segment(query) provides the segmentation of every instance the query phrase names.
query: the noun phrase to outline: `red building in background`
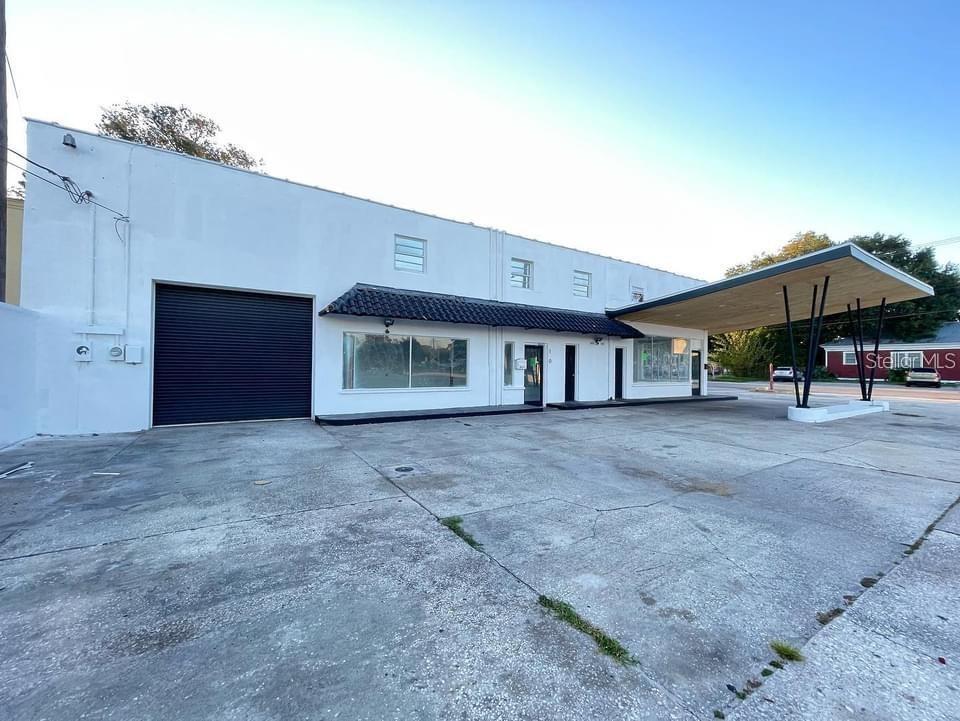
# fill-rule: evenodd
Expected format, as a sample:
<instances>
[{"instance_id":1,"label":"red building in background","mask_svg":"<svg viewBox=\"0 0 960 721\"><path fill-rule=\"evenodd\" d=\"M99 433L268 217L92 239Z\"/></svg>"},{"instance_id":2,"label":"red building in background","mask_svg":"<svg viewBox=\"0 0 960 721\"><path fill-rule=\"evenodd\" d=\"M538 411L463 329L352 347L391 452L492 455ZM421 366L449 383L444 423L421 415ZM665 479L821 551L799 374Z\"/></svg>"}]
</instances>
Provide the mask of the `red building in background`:
<instances>
[{"instance_id":1,"label":"red building in background","mask_svg":"<svg viewBox=\"0 0 960 721\"><path fill-rule=\"evenodd\" d=\"M876 380L887 379L887 371L891 368L928 367L937 368L943 381L960 381L960 322L951 322L943 325L935 336L929 339L908 343L893 339L882 340L879 346L879 361L876 372ZM839 378L857 379L857 368L852 339L846 338L821 345L825 353L825 368ZM873 342L865 338L866 364L868 372L873 363Z\"/></svg>"}]
</instances>

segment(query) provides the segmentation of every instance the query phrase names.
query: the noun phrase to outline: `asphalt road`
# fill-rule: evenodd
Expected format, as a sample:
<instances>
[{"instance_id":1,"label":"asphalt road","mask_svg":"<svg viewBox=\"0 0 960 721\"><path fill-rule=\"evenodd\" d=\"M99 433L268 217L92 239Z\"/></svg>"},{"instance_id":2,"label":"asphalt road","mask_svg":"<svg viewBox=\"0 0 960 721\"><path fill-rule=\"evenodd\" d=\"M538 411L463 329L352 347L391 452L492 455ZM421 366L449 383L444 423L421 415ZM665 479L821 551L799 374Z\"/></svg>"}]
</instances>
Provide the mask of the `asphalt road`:
<instances>
[{"instance_id":1,"label":"asphalt road","mask_svg":"<svg viewBox=\"0 0 960 721\"><path fill-rule=\"evenodd\" d=\"M907 387L900 385L888 385L884 383L875 383L873 397L879 400L925 400L943 402L960 402L960 386L944 386L940 388L926 387ZM860 398L859 384L855 382L814 382L811 386L811 396L816 397L829 397ZM710 381L710 393L718 393L749 390L766 391L768 384L762 381L746 382L732 382ZM774 384L774 393L791 396L794 392L793 383L779 382Z\"/></svg>"}]
</instances>

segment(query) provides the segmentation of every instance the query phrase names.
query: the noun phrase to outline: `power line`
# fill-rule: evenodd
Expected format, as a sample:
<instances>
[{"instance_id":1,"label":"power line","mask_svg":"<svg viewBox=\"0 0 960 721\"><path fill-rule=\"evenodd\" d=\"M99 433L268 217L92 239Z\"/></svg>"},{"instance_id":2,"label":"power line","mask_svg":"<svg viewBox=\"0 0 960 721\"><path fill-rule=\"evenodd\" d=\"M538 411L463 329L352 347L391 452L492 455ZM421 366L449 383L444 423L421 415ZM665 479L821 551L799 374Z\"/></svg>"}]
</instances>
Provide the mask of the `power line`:
<instances>
[{"instance_id":1,"label":"power line","mask_svg":"<svg viewBox=\"0 0 960 721\"><path fill-rule=\"evenodd\" d=\"M960 236L954 236L935 241L932 241L920 244L923 249L940 247L956 243L960 243Z\"/></svg>"},{"instance_id":2,"label":"power line","mask_svg":"<svg viewBox=\"0 0 960 721\"><path fill-rule=\"evenodd\" d=\"M67 176L62 175L51 168L31 159L18 151L7 146L6 150L21 158L30 164L42 169L59 179L62 185L57 184L42 176L7 160L8 164L32 176L40 179L66 191L74 203L79 204L89 203L105 210L125 221L129 220L128 216L122 212L104 205L94 200L92 191L82 190L78 184Z\"/></svg>"}]
</instances>

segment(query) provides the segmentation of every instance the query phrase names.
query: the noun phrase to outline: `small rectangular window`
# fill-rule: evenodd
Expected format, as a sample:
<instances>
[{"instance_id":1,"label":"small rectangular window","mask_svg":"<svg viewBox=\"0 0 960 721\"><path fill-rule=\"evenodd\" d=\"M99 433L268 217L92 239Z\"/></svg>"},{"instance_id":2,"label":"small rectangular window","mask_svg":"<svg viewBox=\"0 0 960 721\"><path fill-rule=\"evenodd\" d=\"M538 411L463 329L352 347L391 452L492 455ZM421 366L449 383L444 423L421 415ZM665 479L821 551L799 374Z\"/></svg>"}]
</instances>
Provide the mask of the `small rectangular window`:
<instances>
[{"instance_id":1,"label":"small rectangular window","mask_svg":"<svg viewBox=\"0 0 960 721\"><path fill-rule=\"evenodd\" d=\"M511 258L510 282L513 287L528 289L532 288L533 262L526 260L515 258Z\"/></svg>"},{"instance_id":2,"label":"small rectangular window","mask_svg":"<svg viewBox=\"0 0 960 721\"><path fill-rule=\"evenodd\" d=\"M506 387L513 387L513 366L514 344L513 342L507 342L504 346L504 357L503 380L503 385Z\"/></svg>"},{"instance_id":3,"label":"small rectangular window","mask_svg":"<svg viewBox=\"0 0 960 721\"><path fill-rule=\"evenodd\" d=\"M634 302L643 302L645 296L645 292L644 288L637 286L631 286L631 297Z\"/></svg>"},{"instance_id":4,"label":"small rectangular window","mask_svg":"<svg viewBox=\"0 0 960 721\"><path fill-rule=\"evenodd\" d=\"M575 296L582 297L590 297L592 292L592 273L575 270L573 281L573 292Z\"/></svg>"},{"instance_id":5,"label":"small rectangular window","mask_svg":"<svg viewBox=\"0 0 960 721\"><path fill-rule=\"evenodd\" d=\"M425 240L399 235L395 235L394 259L395 269L422 273L425 269Z\"/></svg>"},{"instance_id":6,"label":"small rectangular window","mask_svg":"<svg viewBox=\"0 0 960 721\"><path fill-rule=\"evenodd\" d=\"M849 352L844 351L843 354L843 365L848 366L852 366L857 364L856 360L856 356L854 352L851 351Z\"/></svg>"}]
</instances>

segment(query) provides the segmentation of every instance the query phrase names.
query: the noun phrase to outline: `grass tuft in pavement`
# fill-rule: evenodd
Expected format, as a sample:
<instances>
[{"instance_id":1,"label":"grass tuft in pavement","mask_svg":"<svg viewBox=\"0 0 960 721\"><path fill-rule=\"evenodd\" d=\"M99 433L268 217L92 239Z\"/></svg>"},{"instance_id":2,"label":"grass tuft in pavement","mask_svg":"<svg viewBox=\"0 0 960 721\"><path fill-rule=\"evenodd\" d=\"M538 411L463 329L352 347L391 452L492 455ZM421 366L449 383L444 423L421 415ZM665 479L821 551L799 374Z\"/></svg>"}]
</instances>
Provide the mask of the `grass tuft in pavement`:
<instances>
[{"instance_id":1,"label":"grass tuft in pavement","mask_svg":"<svg viewBox=\"0 0 960 721\"><path fill-rule=\"evenodd\" d=\"M458 516L453 516L440 519L440 523L450 530L473 548L477 550L483 550L482 544L476 540L473 536L462 528L463 519Z\"/></svg>"},{"instance_id":2,"label":"grass tuft in pavement","mask_svg":"<svg viewBox=\"0 0 960 721\"><path fill-rule=\"evenodd\" d=\"M780 658L785 660L799 662L805 659L799 650L793 646L783 641L774 641L770 643L771 649L775 651Z\"/></svg>"},{"instance_id":3,"label":"grass tuft in pavement","mask_svg":"<svg viewBox=\"0 0 960 721\"><path fill-rule=\"evenodd\" d=\"M573 607L566 603L540 594L538 600L539 604L553 612L555 616L593 639L601 653L609 656L620 663L625 664L636 662L625 647L619 642L579 615Z\"/></svg>"}]
</instances>

